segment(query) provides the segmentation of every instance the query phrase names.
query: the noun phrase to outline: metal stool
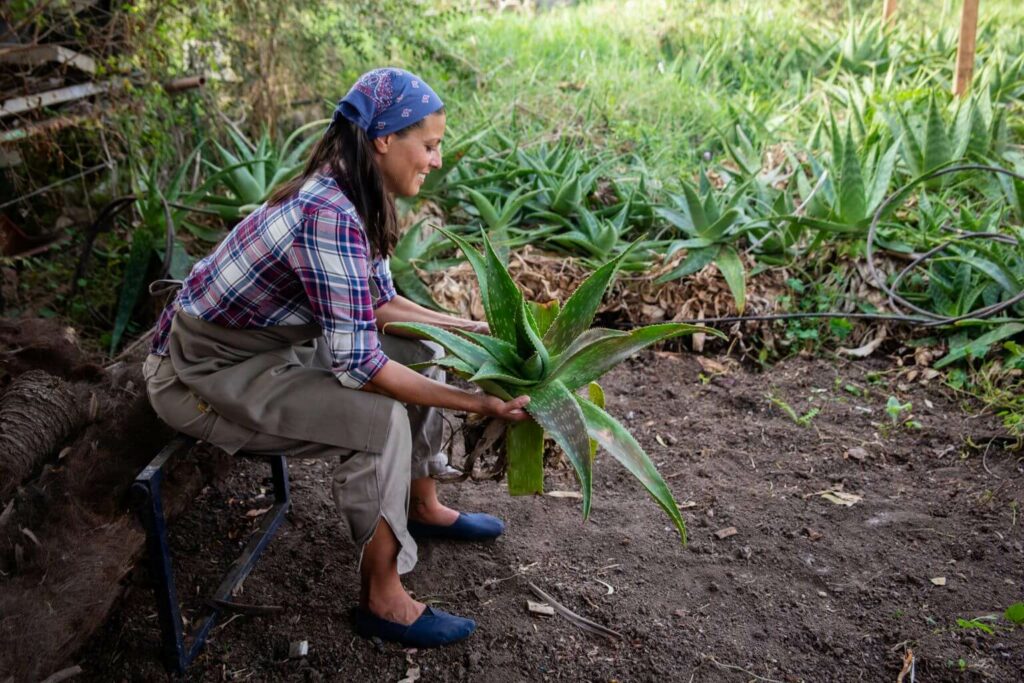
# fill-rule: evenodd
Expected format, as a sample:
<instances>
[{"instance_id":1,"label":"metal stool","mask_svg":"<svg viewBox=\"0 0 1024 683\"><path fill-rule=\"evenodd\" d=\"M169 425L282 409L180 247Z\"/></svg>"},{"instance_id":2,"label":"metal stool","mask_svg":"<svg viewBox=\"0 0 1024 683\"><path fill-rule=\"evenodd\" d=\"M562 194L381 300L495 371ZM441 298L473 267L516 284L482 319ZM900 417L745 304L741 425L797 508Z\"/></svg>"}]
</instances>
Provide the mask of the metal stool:
<instances>
[{"instance_id":1,"label":"metal stool","mask_svg":"<svg viewBox=\"0 0 1024 683\"><path fill-rule=\"evenodd\" d=\"M162 639L162 655L168 668L182 674L201 650L225 603L229 603L231 595L252 570L282 521L290 504L288 466L284 456L253 456L268 458L271 466L275 503L264 517L260 526L252 535L242 553L225 575L210 602L209 614L196 625L187 637L184 633L172 568L161 491L165 465L174 457L188 452L196 440L180 434L160 451L158 455L138 474L131 488L133 505L146 532L149 565L154 581L154 588Z\"/></svg>"}]
</instances>

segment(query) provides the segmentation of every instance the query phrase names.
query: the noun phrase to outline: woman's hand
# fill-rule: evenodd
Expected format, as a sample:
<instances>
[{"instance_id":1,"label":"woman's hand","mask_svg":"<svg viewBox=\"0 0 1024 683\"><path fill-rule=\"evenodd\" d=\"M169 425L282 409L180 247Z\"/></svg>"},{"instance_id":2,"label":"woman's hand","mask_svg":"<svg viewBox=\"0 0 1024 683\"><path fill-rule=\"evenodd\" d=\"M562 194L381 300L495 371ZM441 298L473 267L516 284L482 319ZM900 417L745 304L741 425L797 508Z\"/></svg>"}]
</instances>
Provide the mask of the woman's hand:
<instances>
[{"instance_id":1,"label":"woman's hand","mask_svg":"<svg viewBox=\"0 0 1024 683\"><path fill-rule=\"evenodd\" d=\"M519 422L529 418L528 413L523 409L531 400L528 396L521 396L509 401L505 401L497 397L485 394L481 396L481 405L475 412L484 415L512 422Z\"/></svg>"}]
</instances>

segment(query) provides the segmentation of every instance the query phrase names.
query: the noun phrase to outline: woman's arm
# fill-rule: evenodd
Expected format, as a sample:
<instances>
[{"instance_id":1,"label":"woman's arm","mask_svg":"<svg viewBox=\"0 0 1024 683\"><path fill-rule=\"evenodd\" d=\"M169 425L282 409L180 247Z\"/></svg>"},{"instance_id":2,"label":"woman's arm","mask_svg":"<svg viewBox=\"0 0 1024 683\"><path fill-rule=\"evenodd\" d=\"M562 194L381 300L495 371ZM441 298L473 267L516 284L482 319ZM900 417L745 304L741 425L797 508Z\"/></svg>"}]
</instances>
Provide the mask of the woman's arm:
<instances>
[{"instance_id":1,"label":"woman's arm","mask_svg":"<svg viewBox=\"0 0 1024 683\"><path fill-rule=\"evenodd\" d=\"M424 405L476 413L511 421L519 421L527 419L529 415L522 409L529 401L529 396L521 396L511 401L505 401L497 397L481 393L469 392L428 378L398 362L388 361L362 388L366 391L380 393L405 403Z\"/></svg>"},{"instance_id":2,"label":"woman's arm","mask_svg":"<svg viewBox=\"0 0 1024 683\"><path fill-rule=\"evenodd\" d=\"M469 320L431 310L424 307L402 296L398 295L375 310L378 330L384 330L385 325L392 322L405 322L426 323L447 329L460 329L489 335L488 323ZM404 336L412 336L407 333L396 330L392 334Z\"/></svg>"}]
</instances>

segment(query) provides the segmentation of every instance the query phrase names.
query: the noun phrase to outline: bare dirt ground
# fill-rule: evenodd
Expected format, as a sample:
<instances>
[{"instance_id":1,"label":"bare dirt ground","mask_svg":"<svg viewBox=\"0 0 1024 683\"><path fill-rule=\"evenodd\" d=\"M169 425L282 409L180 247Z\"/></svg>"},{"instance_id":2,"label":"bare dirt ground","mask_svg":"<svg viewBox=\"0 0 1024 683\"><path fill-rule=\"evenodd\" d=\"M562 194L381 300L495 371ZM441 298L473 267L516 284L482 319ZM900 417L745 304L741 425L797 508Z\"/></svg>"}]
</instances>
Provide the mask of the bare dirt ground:
<instances>
[{"instance_id":1,"label":"bare dirt ground","mask_svg":"<svg viewBox=\"0 0 1024 683\"><path fill-rule=\"evenodd\" d=\"M991 415L973 416L939 386L912 381L890 362L792 359L759 373L678 354L648 353L605 377L610 410L629 426L669 480L691 529L689 546L683 547L665 516L623 469L605 454L597 455L593 516L583 524L577 499L552 497L510 498L500 482L465 482L444 489L447 500L462 509L490 511L508 520L508 534L490 544L422 543L420 564L406 581L418 598L478 621L478 633L462 644L438 650L411 651L354 637L348 614L357 597L356 551L337 523L329 493L328 463L292 460L294 508L237 600L243 603L284 606L284 613L269 617L227 616L187 675L190 680L317 680L436 681L896 681L908 648L914 650L916 681L1024 681L1024 627L1012 628L1001 616L1005 607L1024 599L1024 545L1019 508L1024 498L1024 461ZM258 511L268 506L269 482L262 463L240 461L227 478L208 488L171 529L185 614L193 615L258 520ZM158 629L146 571L135 571L122 604L76 660L85 670L79 681L160 680L167 677L157 660ZM559 616L539 617L526 612L530 580L569 608L622 634L623 640L610 641L586 634ZM576 490L571 470L555 467L548 473L548 490ZM889 395L910 403L898 422L917 421L921 428L893 423L884 408ZM309 656L288 660L288 644L307 639ZM979 616L992 633L956 624Z\"/></svg>"}]
</instances>

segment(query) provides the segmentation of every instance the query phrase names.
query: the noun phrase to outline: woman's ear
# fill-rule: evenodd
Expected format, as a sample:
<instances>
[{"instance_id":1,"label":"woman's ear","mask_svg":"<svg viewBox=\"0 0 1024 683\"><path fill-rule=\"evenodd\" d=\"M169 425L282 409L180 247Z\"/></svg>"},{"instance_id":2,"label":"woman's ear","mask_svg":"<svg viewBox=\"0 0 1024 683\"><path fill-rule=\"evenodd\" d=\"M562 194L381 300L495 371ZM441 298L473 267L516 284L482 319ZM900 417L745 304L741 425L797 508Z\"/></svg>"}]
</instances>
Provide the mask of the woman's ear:
<instances>
[{"instance_id":1,"label":"woman's ear","mask_svg":"<svg viewBox=\"0 0 1024 683\"><path fill-rule=\"evenodd\" d=\"M372 140L375 150L379 154L386 154L388 151L394 134L389 134Z\"/></svg>"}]
</instances>

